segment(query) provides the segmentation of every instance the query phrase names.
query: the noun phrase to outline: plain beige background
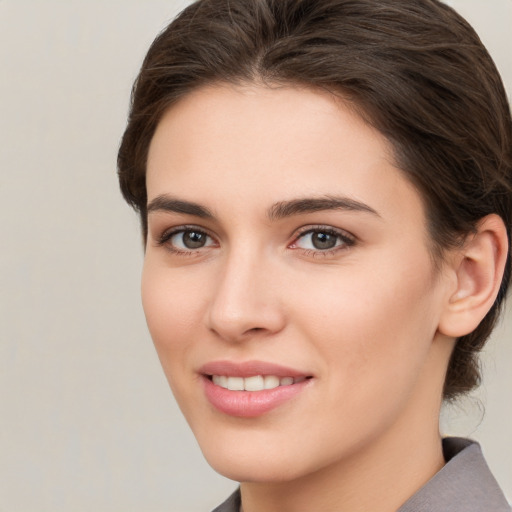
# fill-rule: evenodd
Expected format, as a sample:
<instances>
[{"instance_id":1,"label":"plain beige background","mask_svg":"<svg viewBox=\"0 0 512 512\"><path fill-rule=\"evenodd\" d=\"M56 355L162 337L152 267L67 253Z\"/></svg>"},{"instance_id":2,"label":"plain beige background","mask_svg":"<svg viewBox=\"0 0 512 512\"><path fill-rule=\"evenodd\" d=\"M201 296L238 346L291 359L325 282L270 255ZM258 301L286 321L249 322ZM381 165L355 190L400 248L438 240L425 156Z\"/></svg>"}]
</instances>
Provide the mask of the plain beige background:
<instances>
[{"instance_id":1,"label":"plain beige background","mask_svg":"<svg viewBox=\"0 0 512 512\"><path fill-rule=\"evenodd\" d=\"M139 278L142 254L136 217L122 201L117 188L115 169L116 151L126 117L130 87L145 51L153 38L188 1L168 0L0 0L0 206L1 210L0 291L0 512L209 511L236 486L208 468L172 399L146 330L139 297ZM512 499L512 316L510 312L485 353L485 388L445 414L443 432L473 437L481 441L489 462L508 497ZM510 92L512 88L512 0L452 0L453 4L474 24L496 60Z\"/></svg>"}]
</instances>

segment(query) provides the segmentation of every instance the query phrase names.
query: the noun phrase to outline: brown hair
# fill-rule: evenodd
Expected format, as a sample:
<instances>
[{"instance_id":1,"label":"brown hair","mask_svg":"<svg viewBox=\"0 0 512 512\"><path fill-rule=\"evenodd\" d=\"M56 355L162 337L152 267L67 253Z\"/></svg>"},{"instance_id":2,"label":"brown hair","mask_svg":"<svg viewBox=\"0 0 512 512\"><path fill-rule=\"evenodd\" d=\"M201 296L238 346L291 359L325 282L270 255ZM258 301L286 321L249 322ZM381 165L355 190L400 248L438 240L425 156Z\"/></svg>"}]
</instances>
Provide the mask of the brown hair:
<instances>
[{"instance_id":1,"label":"brown hair","mask_svg":"<svg viewBox=\"0 0 512 512\"><path fill-rule=\"evenodd\" d=\"M435 0L200 0L187 7L153 42L133 88L131 110L118 155L118 167L121 190L125 198L140 214L144 238L147 234L145 171L148 148L159 120L168 107L196 88L215 82L265 82L271 84L299 84L340 94L354 104L364 119L380 131L393 145L397 165L418 190L424 200L435 260L439 261L445 248L455 245L473 231L478 220L494 212L504 220L510 240L512 209L511 175L512 167L512 120L503 85L493 62L474 30L451 8ZM499 294L493 307L475 331L458 339L446 377L444 395L447 400L473 388L480 381L477 354L492 331L509 284L511 264L509 255Z\"/></svg>"}]
</instances>

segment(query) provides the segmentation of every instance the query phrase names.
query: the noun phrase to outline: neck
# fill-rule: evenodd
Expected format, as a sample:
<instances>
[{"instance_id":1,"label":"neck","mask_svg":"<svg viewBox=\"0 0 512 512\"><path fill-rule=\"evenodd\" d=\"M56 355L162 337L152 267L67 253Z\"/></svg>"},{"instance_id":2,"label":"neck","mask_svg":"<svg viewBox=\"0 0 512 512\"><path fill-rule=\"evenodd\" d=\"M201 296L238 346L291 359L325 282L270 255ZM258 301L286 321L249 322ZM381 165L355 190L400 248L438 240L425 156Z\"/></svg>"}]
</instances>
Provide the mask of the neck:
<instances>
[{"instance_id":1,"label":"neck","mask_svg":"<svg viewBox=\"0 0 512 512\"><path fill-rule=\"evenodd\" d=\"M358 451L357 455L341 462L291 482L254 483L250 482L241 484L243 512L309 512L313 510L324 512L344 511L357 512L376 510L383 512L395 512L403 503L426 483L444 464L441 439L437 427L434 432L420 438L408 435L407 431L388 440L383 439L374 445L366 447L363 452Z\"/></svg>"},{"instance_id":2,"label":"neck","mask_svg":"<svg viewBox=\"0 0 512 512\"><path fill-rule=\"evenodd\" d=\"M438 335L434 341L429 359L409 397L407 404L395 421L376 437L365 441L364 446L355 446L350 454L333 464L290 481L254 482L241 482L241 491L243 512L309 512L313 510L320 512L365 512L372 509L381 512L395 512L439 471L445 463L442 448L442 442L439 430L439 418L442 401L442 392L447 363L455 342Z\"/></svg>"}]
</instances>

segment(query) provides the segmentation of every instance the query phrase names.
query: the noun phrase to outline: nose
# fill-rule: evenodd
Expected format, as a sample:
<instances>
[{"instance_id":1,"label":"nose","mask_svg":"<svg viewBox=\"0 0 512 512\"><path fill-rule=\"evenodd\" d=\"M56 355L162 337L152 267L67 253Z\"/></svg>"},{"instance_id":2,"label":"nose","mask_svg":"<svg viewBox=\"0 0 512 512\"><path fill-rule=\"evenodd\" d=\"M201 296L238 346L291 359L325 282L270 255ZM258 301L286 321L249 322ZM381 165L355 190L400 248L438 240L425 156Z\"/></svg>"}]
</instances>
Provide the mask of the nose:
<instances>
[{"instance_id":1,"label":"nose","mask_svg":"<svg viewBox=\"0 0 512 512\"><path fill-rule=\"evenodd\" d=\"M285 324L285 316L280 297L280 285L276 271L269 262L265 262L263 258L250 255L238 255L232 254L226 261L218 275L209 305L207 321L209 329L222 339L232 342L242 341L255 336L260 337L266 337L281 331Z\"/></svg>"}]
</instances>

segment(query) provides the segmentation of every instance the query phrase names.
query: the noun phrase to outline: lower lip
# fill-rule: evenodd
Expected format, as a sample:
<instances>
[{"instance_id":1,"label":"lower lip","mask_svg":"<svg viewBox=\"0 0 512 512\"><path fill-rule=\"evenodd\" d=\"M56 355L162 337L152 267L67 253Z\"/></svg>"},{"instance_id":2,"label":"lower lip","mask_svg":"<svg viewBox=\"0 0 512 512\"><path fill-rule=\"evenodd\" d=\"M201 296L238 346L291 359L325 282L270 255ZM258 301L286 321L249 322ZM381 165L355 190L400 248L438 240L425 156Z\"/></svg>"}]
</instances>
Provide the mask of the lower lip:
<instances>
[{"instance_id":1,"label":"lower lip","mask_svg":"<svg viewBox=\"0 0 512 512\"><path fill-rule=\"evenodd\" d=\"M281 386L271 389L259 391L232 391L214 384L208 377L203 378L206 396L210 403L217 409L223 413L231 416L240 417L256 417L264 414L278 407L296 396L310 383L310 378L296 384Z\"/></svg>"}]
</instances>

